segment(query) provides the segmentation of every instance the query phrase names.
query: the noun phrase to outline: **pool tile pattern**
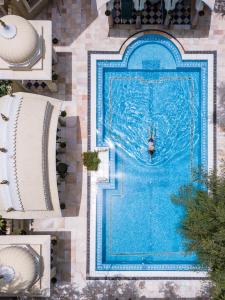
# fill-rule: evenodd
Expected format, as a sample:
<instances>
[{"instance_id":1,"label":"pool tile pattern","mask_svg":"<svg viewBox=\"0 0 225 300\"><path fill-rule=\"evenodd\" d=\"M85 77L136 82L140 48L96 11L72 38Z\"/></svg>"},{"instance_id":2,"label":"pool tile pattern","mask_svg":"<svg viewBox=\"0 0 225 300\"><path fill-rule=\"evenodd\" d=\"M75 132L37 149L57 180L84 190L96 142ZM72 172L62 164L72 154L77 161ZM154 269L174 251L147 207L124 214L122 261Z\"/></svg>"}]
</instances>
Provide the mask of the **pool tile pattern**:
<instances>
[{"instance_id":1,"label":"pool tile pattern","mask_svg":"<svg viewBox=\"0 0 225 300\"><path fill-rule=\"evenodd\" d=\"M97 116L97 146L106 146L103 142L103 128L102 124L104 123L103 116L103 94L102 92L104 84L104 69L114 68L126 68L131 54L140 46L152 41L159 42L170 50L176 60L176 66L182 68L188 69L195 68L201 69L202 83L202 109L202 114L203 118L202 129L202 147L201 162L203 167L207 169L207 156L208 154L206 149L207 133L207 97L208 78L207 61L201 60L183 61L179 52L175 45L168 40L154 34L151 38L143 37L131 44L129 46L126 50L122 61L115 61L115 57L113 57L112 61L99 58L97 65L97 102L96 106ZM168 265L164 264L129 264L123 263L123 265L119 264L111 264L103 263L103 247L103 234L103 229L102 227L104 214L103 209L104 203L102 190L106 189L110 189L114 187L114 182L110 186L109 184L99 185L99 189L97 197L97 205L96 203L97 211L97 245L96 249L97 255L96 264L96 268L99 272L103 270L110 271L137 270L141 271L152 270L156 271L163 270L201 270L201 266L188 264L172 264ZM114 173L115 169L115 151L113 148L113 154L114 160L110 160L110 178L114 179L115 177ZM98 54L103 57L107 53L99 51ZM95 53L90 52L89 55L96 54L96 51ZM89 78L91 70L89 65ZM202 53L193 52L197 55ZM214 55L213 51L210 55ZM91 105L90 100L89 98L89 104ZM89 201L91 201L90 197Z\"/></svg>"}]
</instances>

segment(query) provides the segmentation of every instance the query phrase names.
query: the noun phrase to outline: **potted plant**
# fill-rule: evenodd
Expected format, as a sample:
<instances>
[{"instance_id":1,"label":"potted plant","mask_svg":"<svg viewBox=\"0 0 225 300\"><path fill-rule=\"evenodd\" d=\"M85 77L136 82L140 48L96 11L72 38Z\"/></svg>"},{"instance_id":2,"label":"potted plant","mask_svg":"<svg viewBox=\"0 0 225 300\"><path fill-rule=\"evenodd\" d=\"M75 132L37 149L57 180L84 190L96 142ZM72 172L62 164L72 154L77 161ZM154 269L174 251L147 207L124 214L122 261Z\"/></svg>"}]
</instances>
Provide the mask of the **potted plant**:
<instances>
[{"instance_id":1,"label":"potted plant","mask_svg":"<svg viewBox=\"0 0 225 300\"><path fill-rule=\"evenodd\" d=\"M110 16L111 14L110 10L106 10L105 13L106 16Z\"/></svg>"},{"instance_id":2,"label":"potted plant","mask_svg":"<svg viewBox=\"0 0 225 300\"><path fill-rule=\"evenodd\" d=\"M60 209L62 210L66 209L66 204L64 203L60 203Z\"/></svg>"},{"instance_id":3,"label":"potted plant","mask_svg":"<svg viewBox=\"0 0 225 300\"><path fill-rule=\"evenodd\" d=\"M59 144L61 148L64 148L62 149L66 148L66 142L60 142L60 144Z\"/></svg>"},{"instance_id":4,"label":"potted plant","mask_svg":"<svg viewBox=\"0 0 225 300\"><path fill-rule=\"evenodd\" d=\"M66 111L64 110L63 112L62 110L60 116L62 117L66 117L67 115Z\"/></svg>"},{"instance_id":5,"label":"potted plant","mask_svg":"<svg viewBox=\"0 0 225 300\"><path fill-rule=\"evenodd\" d=\"M1 217L3 216L0 216L0 236L1 234L5 235L6 233L6 220Z\"/></svg>"},{"instance_id":6,"label":"potted plant","mask_svg":"<svg viewBox=\"0 0 225 300\"><path fill-rule=\"evenodd\" d=\"M55 39L54 37L52 41L53 43L54 44L58 44L59 40L55 37Z\"/></svg>"},{"instance_id":7,"label":"potted plant","mask_svg":"<svg viewBox=\"0 0 225 300\"><path fill-rule=\"evenodd\" d=\"M96 171L98 170L98 166L101 161L98 157L98 152L94 151L93 152L91 151L87 151L89 152L84 152L82 155L83 165L88 168L86 169L89 171Z\"/></svg>"},{"instance_id":8,"label":"potted plant","mask_svg":"<svg viewBox=\"0 0 225 300\"><path fill-rule=\"evenodd\" d=\"M57 80L58 78L58 73L57 75L54 71L52 75L52 80Z\"/></svg>"}]
</instances>

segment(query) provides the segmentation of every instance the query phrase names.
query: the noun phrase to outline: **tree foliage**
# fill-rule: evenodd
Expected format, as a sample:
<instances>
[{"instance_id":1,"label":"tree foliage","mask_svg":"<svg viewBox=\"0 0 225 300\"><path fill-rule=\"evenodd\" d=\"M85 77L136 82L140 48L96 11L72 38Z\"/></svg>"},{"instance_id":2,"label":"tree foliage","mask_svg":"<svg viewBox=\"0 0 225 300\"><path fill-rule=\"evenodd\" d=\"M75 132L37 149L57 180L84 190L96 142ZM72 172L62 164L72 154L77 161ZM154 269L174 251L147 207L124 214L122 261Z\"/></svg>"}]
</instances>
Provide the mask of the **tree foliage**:
<instances>
[{"instance_id":1,"label":"tree foliage","mask_svg":"<svg viewBox=\"0 0 225 300\"><path fill-rule=\"evenodd\" d=\"M59 284L55 286L52 292L50 300L117 300L115 299L122 300L130 300L128 299L136 300L140 299L140 298L136 282L135 280L128 281L114 280L97 280L91 281L91 280L86 282L86 284L83 288L79 289L76 285L71 283Z\"/></svg>"},{"instance_id":2,"label":"tree foliage","mask_svg":"<svg viewBox=\"0 0 225 300\"><path fill-rule=\"evenodd\" d=\"M6 233L7 228L6 227L6 220L1 217L3 216L0 216L0 235L5 235Z\"/></svg>"},{"instance_id":3,"label":"tree foliage","mask_svg":"<svg viewBox=\"0 0 225 300\"><path fill-rule=\"evenodd\" d=\"M9 90L11 87L12 82L8 80L0 80L0 97L1 97L8 94L9 92Z\"/></svg>"},{"instance_id":4,"label":"tree foliage","mask_svg":"<svg viewBox=\"0 0 225 300\"><path fill-rule=\"evenodd\" d=\"M193 182L189 185L181 187L178 195L174 196L172 200L176 204L185 206L186 212L180 228L181 233L185 236L187 241L186 243L187 251L194 252L198 255L199 261L202 265L208 268L210 278L213 282L212 299L225 299L225 173L223 169L219 176L214 172L208 175L201 172L195 174Z\"/></svg>"},{"instance_id":5,"label":"tree foliage","mask_svg":"<svg viewBox=\"0 0 225 300\"><path fill-rule=\"evenodd\" d=\"M90 152L92 151L87 151L89 152L84 152L82 155L83 163L85 167L86 165L87 169L87 170L92 171L96 171L98 170L98 166L101 161L100 160L98 157L98 152L96 151Z\"/></svg>"}]
</instances>

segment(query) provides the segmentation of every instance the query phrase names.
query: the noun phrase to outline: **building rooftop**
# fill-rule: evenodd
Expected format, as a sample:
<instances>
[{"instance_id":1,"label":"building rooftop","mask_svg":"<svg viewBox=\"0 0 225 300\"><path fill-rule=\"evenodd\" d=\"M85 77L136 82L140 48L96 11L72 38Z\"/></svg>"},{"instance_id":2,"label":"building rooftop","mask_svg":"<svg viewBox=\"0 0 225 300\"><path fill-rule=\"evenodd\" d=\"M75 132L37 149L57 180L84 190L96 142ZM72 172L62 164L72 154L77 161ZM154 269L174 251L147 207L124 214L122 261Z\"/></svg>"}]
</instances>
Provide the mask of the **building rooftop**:
<instances>
[{"instance_id":1,"label":"building rooftop","mask_svg":"<svg viewBox=\"0 0 225 300\"><path fill-rule=\"evenodd\" d=\"M50 237L49 235L39 235L31 236L11 235L9 236L0 236L0 255L1 253L0 262L0 297L5 295L10 296L28 295L37 296L50 296L50 254L51 250Z\"/></svg>"},{"instance_id":2,"label":"building rooftop","mask_svg":"<svg viewBox=\"0 0 225 300\"><path fill-rule=\"evenodd\" d=\"M2 21L5 22L5 26L11 26L12 36L7 37L9 30L4 30L3 25L0 25L0 40L2 46L0 50L0 79L23 80L29 79L42 80L51 80L52 74L52 25L50 21L39 21L33 20L29 21L19 16L8 15L1 18Z\"/></svg>"},{"instance_id":3,"label":"building rooftop","mask_svg":"<svg viewBox=\"0 0 225 300\"><path fill-rule=\"evenodd\" d=\"M6 184L1 184L0 195L0 214L6 218L22 218L27 219L54 216L60 216L60 212L57 185L56 172L56 134L61 105L58 100L38 95L26 93L17 93L12 96L1 97L0 108L1 113L8 118L8 121L0 120L1 134L1 144L8 152L2 153L0 157L2 167L0 174L0 181L8 180Z\"/></svg>"},{"instance_id":4,"label":"building rooftop","mask_svg":"<svg viewBox=\"0 0 225 300\"><path fill-rule=\"evenodd\" d=\"M31 59L35 53L37 49L39 41L38 35L36 31L29 21L19 16L10 15L6 15L0 20L5 23L5 26L1 25L0 36L1 47L0 52L0 57L4 60L9 63L17 64L24 63Z\"/></svg>"}]
</instances>

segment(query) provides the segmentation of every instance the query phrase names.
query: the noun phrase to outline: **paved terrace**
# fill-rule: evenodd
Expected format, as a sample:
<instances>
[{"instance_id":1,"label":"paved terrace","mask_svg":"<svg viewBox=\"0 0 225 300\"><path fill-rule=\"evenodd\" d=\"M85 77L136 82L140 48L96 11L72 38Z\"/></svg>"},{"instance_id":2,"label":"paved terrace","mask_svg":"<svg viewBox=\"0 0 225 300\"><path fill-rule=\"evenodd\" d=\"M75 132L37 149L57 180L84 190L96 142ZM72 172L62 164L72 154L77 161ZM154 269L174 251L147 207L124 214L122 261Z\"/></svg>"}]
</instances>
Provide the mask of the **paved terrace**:
<instances>
[{"instance_id":1,"label":"paved terrace","mask_svg":"<svg viewBox=\"0 0 225 300\"><path fill-rule=\"evenodd\" d=\"M65 107L68 113L67 122L68 127L63 131L68 147L65 159L70 165L70 173L66 181L65 192L61 193L66 205L63 218L33 221L33 229L37 232L52 232L58 235L59 239L57 260L59 271L59 278L63 281L70 281L75 282L80 286L85 285L86 269L86 246L87 202L86 171L82 169L81 152L87 150L87 50L118 50L122 44L136 30L129 28L119 30L115 28L109 32L107 19L104 13L104 6L98 15L95 8L91 6L90 0L65 0L64 4L60 1L52 1L37 19L50 19L53 23L53 36L58 38L59 42L55 47L59 61L56 68L59 75L58 85L59 91L50 95L66 102ZM205 16L200 19L200 24L196 30L166 30L176 37L186 50L217 50L217 97L219 121L221 125L218 129L217 143L217 156L220 161L225 154L225 133L222 127L225 122L224 106L225 98L225 20L221 15L213 13L210 18L210 14L207 9ZM150 281L140 284L141 290L144 295L153 298L164 298L172 288L175 297L194 297L200 294L202 287L200 281L177 281L173 283L165 281ZM57 2L60 7L55 7Z\"/></svg>"}]
</instances>

